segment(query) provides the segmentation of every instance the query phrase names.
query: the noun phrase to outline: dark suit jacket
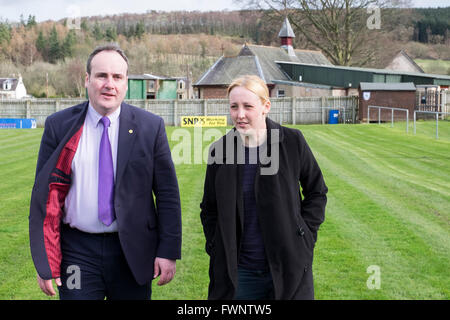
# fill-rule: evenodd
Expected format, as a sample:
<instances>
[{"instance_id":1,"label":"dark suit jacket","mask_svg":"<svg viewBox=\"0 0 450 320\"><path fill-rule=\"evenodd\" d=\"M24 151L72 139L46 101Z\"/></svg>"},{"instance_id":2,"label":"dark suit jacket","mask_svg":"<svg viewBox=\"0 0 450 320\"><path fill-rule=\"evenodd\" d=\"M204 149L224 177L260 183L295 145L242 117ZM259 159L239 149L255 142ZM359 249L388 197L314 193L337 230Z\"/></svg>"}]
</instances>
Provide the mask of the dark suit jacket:
<instances>
[{"instance_id":1,"label":"dark suit jacket","mask_svg":"<svg viewBox=\"0 0 450 320\"><path fill-rule=\"evenodd\" d=\"M114 202L120 240L125 256L136 281L141 285L153 279L154 260L156 256L169 259L181 259L181 211L178 184L162 118L141 109L122 103L121 107ZM61 262L60 229L65 198L69 190L71 181L71 164L76 151L81 134L88 107L88 102L58 112L48 117L46 121L38 158L35 181L31 197L29 225L31 254L38 273L45 280L59 277L61 273L60 266Z\"/></svg>"}]
</instances>

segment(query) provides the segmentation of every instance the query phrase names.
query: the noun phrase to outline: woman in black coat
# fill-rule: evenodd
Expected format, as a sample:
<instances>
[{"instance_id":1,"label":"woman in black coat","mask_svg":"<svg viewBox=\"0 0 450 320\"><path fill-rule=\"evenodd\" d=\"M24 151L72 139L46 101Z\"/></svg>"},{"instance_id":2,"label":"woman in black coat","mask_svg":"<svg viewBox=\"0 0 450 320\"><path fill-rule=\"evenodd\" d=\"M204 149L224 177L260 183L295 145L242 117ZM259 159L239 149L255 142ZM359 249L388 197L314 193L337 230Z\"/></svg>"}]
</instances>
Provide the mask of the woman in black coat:
<instances>
[{"instance_id":1,"label":"woman in black coat","mask_svg":"<svg viewBox=\"0 0 450 320\"><path fill-rule=\"evenodd\" d=\"M270 110L269 91L263 80L255 76L245 76L234 80L227 90L230 103L230 115L235 127L211 146L205 181L203 199L201 205L201 219L206 240L206 251L210 257L210 270L209 299L314 299L312 266L313 252L319 226L324 220L327 188L320 169L300 130L283 127L266 117Z\"/></svg>"}]
</instances>

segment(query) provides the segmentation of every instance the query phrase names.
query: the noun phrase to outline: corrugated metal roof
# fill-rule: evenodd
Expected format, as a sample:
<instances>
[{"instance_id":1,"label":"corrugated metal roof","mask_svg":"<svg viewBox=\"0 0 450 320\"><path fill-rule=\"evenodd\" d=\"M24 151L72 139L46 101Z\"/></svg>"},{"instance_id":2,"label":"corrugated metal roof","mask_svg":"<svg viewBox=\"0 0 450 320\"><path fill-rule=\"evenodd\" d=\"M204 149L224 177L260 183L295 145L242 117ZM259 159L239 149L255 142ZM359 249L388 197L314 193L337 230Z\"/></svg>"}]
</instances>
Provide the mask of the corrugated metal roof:
<instances>
[{"instance_id":1,"label":"corrugated metal roof","mask_svg":"<svg viewBox=\"0 0 450 320\"><path fill-rule=\"evenodd\" d=\"M404 83L378 83L360 82L360 87L362 91L416 91L416 87L415 87L414 83L410 82Z\"/></svg>"},{"instance_id":2,"label":"corrugated metal roof","mask_svg":"<svg viewBox=\"0 0 450 320\"><path fill-rule=\"evenodd\" d=\"M165 77L157 76L149 74L130 74L129 76L128 74L128 79L131 80L153 80L162 79L166 79Z\"/></svg>"},{"instance_id":3,"label":"corrugated metal roof","mask_svg":"<svg viewBox=\"0 0 450 320\"><path fill-rule=\"evenodd\" d=\"M313 63L309 63L279 60L275 63L286 64L311 65L315 67L320 67L345 70L351 71L355 71L370 72L378 74L402 75L404 75L440 79L450 80L450 76L434 74L421 73L417 72L411 72L397 71L385 69L366 68L358 67L341 66L329 65L317 65Z\"/></svg>"},{"instance_id":4,"label":"corrugated metal roof","mask_svg":"<svg viewBox=\"0 0 450 320\"><path fill-rule=\"evenodd\" d=\"M303 87L310 88L325 89L329 90L334 88L331 86L318 84L302 82L292 81L276 80L272 81L276 84L281 84L293 86Z\"/></svg>"},{"instance_id":5,"label":"corrugated metal roof","mask_svg":"<svg viewBox=\"0 0 450 320\"><path fill-rule=\"evenodd\" d=\"M131 80L183 80L187 78L182 76L178 77L170 77L160 76L146 73L140 75L132 74L128 75L128 79Z\"/></svg>"},{"instance_id":6,"label":"corrugated metal roof","mask_svg":"<svg viewBox=\"0 0 450 320\"><path fill-rule=\"evenodd\" d=\"M156 80L163 80L167 78L168 77L162 76L160 76L146 73L143 75L147 78L145 79Z\"/></svg>"}]
</instances>

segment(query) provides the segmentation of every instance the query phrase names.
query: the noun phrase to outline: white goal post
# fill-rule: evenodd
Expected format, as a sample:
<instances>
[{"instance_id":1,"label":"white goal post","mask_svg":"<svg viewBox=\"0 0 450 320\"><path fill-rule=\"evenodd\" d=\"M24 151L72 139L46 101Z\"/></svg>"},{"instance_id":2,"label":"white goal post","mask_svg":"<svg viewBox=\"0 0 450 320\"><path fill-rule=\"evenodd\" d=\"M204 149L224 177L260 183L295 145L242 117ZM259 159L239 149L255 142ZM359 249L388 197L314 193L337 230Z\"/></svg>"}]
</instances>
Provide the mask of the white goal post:
<instances>
[{"instance_id":1,"label":"white goal post","mask_svg":"<svg viewBox=\"0 0 450 320\"><path fill-rule=\"evenodd\" d=\"M381 109L384 109L391 110L391 127L393 127L394 121L394 111L401 111L406 112L406 133L408 133L409 119L409 110L407 109L402 108L398 108L379 106L374 106L370 105L368 106L367 123L370 123L370 109L373 108L378 109L378 124L382 123L381 122Z\"/></svg>"},{"instance_id":2,"label":"white goal post","mask_svg":"<svg viewBox=\"0 0 450 320\"><path fill-rule=\"evenodd\" d=\"M414 116L413 120L414 124L414 134L416 134L416 114L419 113L431 114L435 114L436 122L436 139L440 138L439 137L438 132L438 127L439 115L450 115L450 112L444 112L426 111L422 111L416 110L418 111L414 111Z\"/></svg>"}]
</instances>

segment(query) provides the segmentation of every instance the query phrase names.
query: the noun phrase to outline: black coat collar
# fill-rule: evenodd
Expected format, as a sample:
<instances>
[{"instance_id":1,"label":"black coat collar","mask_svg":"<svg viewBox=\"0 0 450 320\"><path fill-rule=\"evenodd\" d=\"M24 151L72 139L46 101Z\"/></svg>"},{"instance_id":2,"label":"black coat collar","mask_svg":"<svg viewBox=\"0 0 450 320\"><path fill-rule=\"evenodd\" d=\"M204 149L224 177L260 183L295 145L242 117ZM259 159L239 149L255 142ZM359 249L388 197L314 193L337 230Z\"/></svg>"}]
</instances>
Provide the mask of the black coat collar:
<instances>
[{"instance_id":1,"label":"black coat collar","mask_svg":"<svg viewBox=\"0 0 450 320\"><path fill-rule=\"evenodd\" d=\"M214 147L210 155L215 158L218 153L218 148L222 148L222 157L223 163L228 164L237 164L238 160L242 161L241 157L243 153L243 142L235 127L228 132L228 133L215 143ZM267 152L263 152L262 154L271 155L272 145L282 143L284 139L284 134L281 125L274 121L266 117L267 140L262 146L262 148L268 148ZM231 142L233 146L233 152L227 151L227 144L229 145ZM264 164L268 160L261 159Z\"/></svg>"}]
</instances>

